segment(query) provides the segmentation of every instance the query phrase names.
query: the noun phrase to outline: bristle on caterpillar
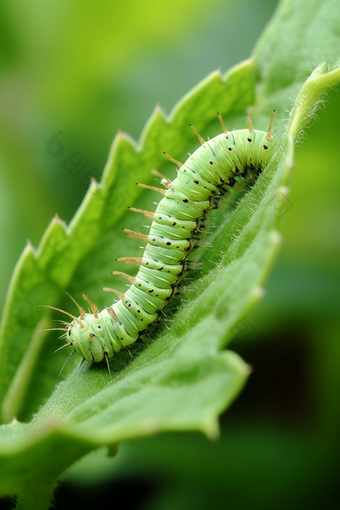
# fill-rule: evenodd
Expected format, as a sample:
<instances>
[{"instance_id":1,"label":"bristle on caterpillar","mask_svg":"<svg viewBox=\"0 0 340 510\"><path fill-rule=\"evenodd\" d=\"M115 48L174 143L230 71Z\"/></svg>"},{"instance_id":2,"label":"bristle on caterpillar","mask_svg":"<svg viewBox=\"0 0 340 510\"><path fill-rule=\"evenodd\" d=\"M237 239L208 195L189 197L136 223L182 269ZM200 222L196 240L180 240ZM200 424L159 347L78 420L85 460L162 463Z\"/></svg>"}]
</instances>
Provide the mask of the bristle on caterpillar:
<instances>
[{"instance_id":1,"label":"bristle on caterpillar","mask_svg":"<svg viewBox=\"0 0 340 510\"><path fill-rule=\"evenodd\" d=\"M105 292L110 292L115 293L120 300L124 302L125 298L125 295L122 293L114 289L105 287L101 290L107 291Z\"/></svg>"},{"instance_id":2,"label":"bristle on caterpillar","mask_svg":"<svg viewBox=\"0 0 340 510\"><path fill-rule=\"evenodd\" d=\"M273 110L270 120L268 129L266 139L267 141L271 141L272 139L272 127L274 119L275 114L275 110Z\"/></svg>"},{"instance_id":3,"label":"bristle on caterpillar","mask_svg":"<svg viewBox=\"0 0 340 510\"><path fill-rule=\"evenodd\" d=\"M162 153L167 157L167 159L170 161L174 163L181 168L182 166L183 168L183 163L182 163L175 159L165 152Z\"/></svg>"},{"instance_id":4,"label":"bristle on caterpillar","mask_svg":"<svg viewBox=\"0 0 340 510\"><path fill-rule=\"evenodd\" d=\"M202 145L204 145L206 142L205 141L198 132L195 127L191 124L189 124L189 125L197 137L201 144Z\"/></svg>"},{"instance_id":5,"label":"bristle on caterpillar","mask_svg":"<svg viewBox=\"0 0 340 510\"><path fill-rule=\"evenodd\" d=\"M137 239L147 243L148 241L149 236L148 235L133 231L129 229L123 228L121 229L128 235L126 236L133 239Z\"/></svg>"},{"instance_id":6,"label":"bristle on caterpillar","mask_svg":"<svg viewBox=\"0 0 340 510\"><path fill-rule=\"evenodd\" d=\"M98 308L90 299L84 292L82 295L85 301L86 301L90 304L90 308L92 313L93 314L95 319L99 318L98 317L99 310Z\"/></svg>"},{"instance_id":7,"label":"bristle on caterpillar","mask_svg":"<svg viewBox=\"0 0 340 510\"><path fill-rule=\"evenodd\" d=\"M166 190L152 186L141 183L136 183L136 185L142 188L148 189L151 190L156 191L164 195L166 194L167 190Z\"/></svg>"},{"instance_id":8,"label":"bristle on caterpillar","mask_svg":"<svg viewBox=\"0 0 340 510\"><path fill-rule=\"evenodd\" d=\"M225 124L223 119L220 113L218 112L217 111L218 118L221 124L224 134L227 134L228 132L228 131Z\"/></svg>"},{"instance_id":9,"label":"bristle on caterpillar","mask_svg":"<svg viewBox=\"0 0 340 510\"><path fill-rule=\"evenodd\" d=\"M129 207L129 208L131 211L143 214L146 218L153 220L154 218L155 213L144 210L138 209L133 207Z\"/></svg>"},{"instance_id":10,"label":"bristle on caterpillar","mask_svg":"<svg viewBox=\"0 0 340 510\"><path fill-rule=\"evenodd\" d=\"M114 275L118 275L122 276L128 280L131 284L134 283L135 279L135 277L133 277L123 272L119 271L113 271L110 273Z\"/></svg>"},{"instance_id":11,"label":"bristle on caterpillar","mask_svg":"<svg viewBox=\"0 0 340 510\"><path fill-rule=\"evenodd\" d=\"M124 262L124 263L133 265L139 268L142 264L142 260L144 260L140 257L122 257L115 260L119 261Z\"/></svg>"}]
</instances>

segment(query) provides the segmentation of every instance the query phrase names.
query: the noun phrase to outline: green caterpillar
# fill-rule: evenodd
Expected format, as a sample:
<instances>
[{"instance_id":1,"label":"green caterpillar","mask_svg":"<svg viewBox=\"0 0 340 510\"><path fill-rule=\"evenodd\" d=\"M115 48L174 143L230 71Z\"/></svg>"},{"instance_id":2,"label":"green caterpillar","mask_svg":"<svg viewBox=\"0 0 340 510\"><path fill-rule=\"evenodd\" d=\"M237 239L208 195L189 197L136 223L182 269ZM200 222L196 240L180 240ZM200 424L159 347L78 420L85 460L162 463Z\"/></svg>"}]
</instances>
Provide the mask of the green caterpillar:
<instances>
[{"instance_id":1,"label":"green caterpillar","mask_svg":"<svg viewBox=\"0 0 340 510\"><path fill-rule=\"evenodd\" d=\"M84 361L99 362L105 359L110 373L109 359L121 350L134 344L141 334L157 320L161 311L173 297L175 289L183 275L188 264L186 260L191 251L202 243L195 236L199 231L201 222L209 211L216 207L217 200L240 179L253 180L265 169L272 158L278 145L272 134L272 126L275 110L272 114L267 132L254 130L248 115L248 129L228 132L220 113L218 116L224 132L206 143L193 126L191 126L202 145L182 164L164 153L169 159L177 164L179 169L176 179L171 181L157 172L165 189L161 189L146 185L137 184L142 187L158 191L163 195L154 213L133 208L129 210L141 213L152 221L150 233L146 235L123 228L128 236L147 242L143 257L124 257L118 260L140 267L135 278L116 270L112 274L124 276L132 284L125 295L113 289L103 289L114 293L120 298L118 302L100 311L84 293L83 298L88 302L92 313L88 313L72 298L79 310L79 317L47 305L69 316L72 320L62 328L67 339L67 343L60 348L74 347L62 368L74 353L80 354Z\"/></svg>"}]
</instances>

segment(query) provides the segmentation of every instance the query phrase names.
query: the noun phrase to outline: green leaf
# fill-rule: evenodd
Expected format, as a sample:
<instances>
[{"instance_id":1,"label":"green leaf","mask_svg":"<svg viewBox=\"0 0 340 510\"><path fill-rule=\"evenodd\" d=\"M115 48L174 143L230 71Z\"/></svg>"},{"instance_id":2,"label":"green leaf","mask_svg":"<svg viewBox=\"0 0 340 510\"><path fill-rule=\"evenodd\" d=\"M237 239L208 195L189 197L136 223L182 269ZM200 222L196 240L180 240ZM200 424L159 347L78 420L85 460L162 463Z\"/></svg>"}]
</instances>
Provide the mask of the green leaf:
<instances>
[{"instance_id":1,"label":"green leaf","mask_svg":"<svg viewBox=\"0 0 340 510\"><path fill-rule=\"evenodd\" d=\"M237 354L223 349L233 337L245 335L250 326L247 314L263 295L263 284L277 252L280 241L278 229L281 218L292 205L288 198L294 144L313 115L323 92L340 81L340 66L328 67L335 62L335 53L328 49L338 33L323 22L325 5L332 24L339 15L335 2L308 1L309 16L305 16L307 0L302 0L298 6L289 1L283 2L275 18L255 50L253 60L245 61L222 76L214 72L179 103L168 118L157 107L137 144L121 132L115 138L101 183L93 182L76 216L68 228L57 217L53 220L38 249L26 248L14 272L2 321L0 359L2 415L4 422L32 419L29 424L15 422L0 427L0 494L19 494L18 508L47 508L55 481L68 466L92 449L105 445L115 446L119 441L171 430L199 430L212 438L218 436L218 416L232 401L246 382L249 368ZM201 257L203 268L192 283L188 283L178 302L169 310L170 330L165 320L131 349L131 355L125 351L112 358L111 367L114 376L110 381L105 365L85 363L80 371L69 364L67 377L55 387L62 355L51 356L50 351L56 336L41 332L47 323L37 305L46 304L74 311L61 296L66 288L78 300L84 289L101 308L108 304L99 287L109 284L108 273L117 267L113 258L136 253L136 246L119 231L120 226L132 227L138 220L126 209L127 205L148 208L153 195L135 186L135 182L152 182L149 169L155 168L168 175L175 173L161 155L164 150L180 161L196 146L188 126L191 121L203 136L214 136L220 131L215 112L221 111L228 126L245 127L245 110L250 106L255 129L266 129L272 108L276 107L275 134L281 141L278 152L254 187L239 201L234 209L216 217L220 222L217 232L210 238L212 245ZM311 70L316 57L311 49L318 46L317 63L328 62L318 66L304 83L307 69ZM284 44L304 49L304 58L298 53L284 51ZM287 129L282 120L287 109L292 111Z\"/></svg>"},{"instance_id":2,"label":"green leaf","mask_svg":"<svg viewBox=\"0 0 340 510\"><path fill-rule=\"evenodd\" d=\"M1 400L8 391L10 396L3 404L4 420L9 421L13 416L20 417L21 405L30 406L29 411L33 412L50 393L56 382L57 368L61 358L51 356L51 347L44 358L44 372L36 372L28 349L35 327L42 315L39 305L44 304L55 306L59 304L61 295L67 288L78 301L84 290L103 307L105 303L100 290L102 283L109 284L107 276L116 266L113 260L136 250L135 245L127 239L118 227L113 231L114 224L130 226L137 221L144 223L132 213L127 211L127 206L133 206L143 193L135 182L152 182L150 170L154 168L166 172L170 165L163 155L164 149L176 156L196 144L190 129L186 127L192 119L192 110L200 120L195 124L201 130L215 122L214 128L217 133L216 113L218 104L222 112L232 112L235 116L252 101L253 68L250 62L246 62L223 77L218 73L213 73L185 98L174 110L169 119L165 119L161 110L157 107L143 133L138 146L129 137L120 133L115 138L103 176L101 184L93 183L78 212L67 229L57 217L53 220L36 253L29 245L25 250L14 273L3 318L0 351L0 368L2 375L0 390ZM22 387L19 400L17 391L20 380L28 392L27 375L24 381L20 375L18 384L15 375L20 367L20 373L30 371L34 388L35 402L27 401ZM150 207L151 194L144 191L144 203L146 208ZM44 334L36 332L36 343L41 345ZM91 265L82 269L78 266L82 260ZM96 296L91 290L92 280L95 284ZM112 246L119 243L119 248L112 252ZM10 385L16 385L15 397ZM33 354L36 361L38 352L36 347ZM69 309L69 301L61 307ZM76 281L77 285L71 284L71 280ZM49 381L39 382L48 377Z\"/></svg>"}]
</instances>

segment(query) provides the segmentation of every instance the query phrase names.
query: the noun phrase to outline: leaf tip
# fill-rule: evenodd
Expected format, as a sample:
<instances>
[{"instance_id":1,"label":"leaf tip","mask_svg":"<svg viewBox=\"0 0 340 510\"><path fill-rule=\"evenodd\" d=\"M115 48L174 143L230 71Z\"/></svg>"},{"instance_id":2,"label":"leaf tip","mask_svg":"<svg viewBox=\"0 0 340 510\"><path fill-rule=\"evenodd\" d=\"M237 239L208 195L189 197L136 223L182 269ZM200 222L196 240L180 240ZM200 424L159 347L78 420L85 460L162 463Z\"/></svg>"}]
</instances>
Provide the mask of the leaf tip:
<instances>
[{"instance_id":1,"label":"leaf tip","mask_svg":"<svg viewBox=\"0 0 340 510\"><path fill-rule=\"evenodd\" d=\"M204 424L203 429L203 433L211 440L216 440L219 438L220 434L219 424L217 419L213 418Z\"/></svg>"},{"instance_id":2,"label":"leaf tip","mask_svg":"<svg viewBox=\"0 0 340 510\"><path fill-rule=\"evenodd\" d=\"M64 221L60 219L60 218L58 213L55 213L55 216L54 216L50 225L50 226L52 229L57 228L57 229L61 227L61 228L65 233L66 229L66 225Z\"/></svg>"},{"instance_id":3,"label":"leaf tip","mask_svg":"<svg viewBox=\"0 0 340 510\"><path fill-rule=\"evenodd\" d=\"M290 191L290 190L288 186L281 186L279 190L279 193L283 195L288 196L288 195Z\"/></svg>"},{"instance_id":4,"label":"leaf tip","mask_svg":"<svg viewBox=\"0 0 340 510\"><path fill-rule=\"evenodd\" d=\"M26 250L29 251L33 252L33 246L30 240L28 239L27 238L26 246Z\"/></svg>"},{"instance_id":5,"label":"leaf tip","mask_svg":"<svg viewBox=\"0 0 340 510\"><path fill-rule=\"evenodd\" d=\"M278 231L274 231L272 235L272 242L274 246L276 246L280 245L282 241L282 237L280 233Z\"/></svg>"},{"instance_id":6,"label":"leaf tip","mask_svg":"<svg viewBox=\"0 0 340 510\"><path fill-rule=\"evenodd\" d=\"M163 110L161 106L160 102L157 102L154 109L154 113L159 114L160 112L163 116Z\"/></svg>"},{"instance_id":7,"label":"leaf tip","mask_svg":"<svg viewBox=\"0 0 340 510\"><path fill-rule=\"evenodd\" d=\"M254 292L254 296L257 301L258 301L264 297L265 295L265 289L262 287L255 287Z\"/></svg>"},{"instance_id":8,"label":"leaf tip","mask_svg":"<svg viewBox=\"0 0 340 510\"><path fill-rule=\"evenodd\" d=\"M245 376L247 377L251 374L253 370L252 366L246 363L243 363L240 369L240 373Z\"/></svg>"},{"instance_id":9,"label":"leaf tip","mask_svg":"<svg viewBox=\"0 0 340 510\"><path fill-rule=\"evenodd\" d=\"M99 188L99 184L97 180L93 177L91 177L90 190L92 192L98 189Z\"/></svg>"},{"instance_id":10,"label":"leaf tip","mask_svg":"<svg viewBox=\"0 0 340 510\"><path fill-rule=\"evenodd\" d=\"M143 430L147 435L151 435L154 434L159 431L160 427L159 428L159 424L156 420L152 419L149 419L145 421L143 425Z\"/></svg>"}]
</instances>

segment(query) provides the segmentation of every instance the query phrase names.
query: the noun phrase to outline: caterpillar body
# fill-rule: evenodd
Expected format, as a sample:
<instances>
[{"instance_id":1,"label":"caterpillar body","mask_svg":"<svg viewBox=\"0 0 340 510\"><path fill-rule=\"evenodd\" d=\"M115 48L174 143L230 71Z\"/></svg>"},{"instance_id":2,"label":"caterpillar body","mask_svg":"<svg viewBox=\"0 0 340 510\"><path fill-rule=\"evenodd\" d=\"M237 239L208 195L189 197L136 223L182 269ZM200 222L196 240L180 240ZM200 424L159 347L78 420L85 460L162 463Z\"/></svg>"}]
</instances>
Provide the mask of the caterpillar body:
<instances>
[{"instance_id":1,"label":"caterpillar body","mask_svg":"<svg viewBox=\"0 0 340 510\"><path fill-rule=\"evenodd\" d=\"M173 182L157 172L165 189L161 189L146 185L137 184L142 187L159 191L163 196L154 213L133 208L129 210L141 213L152 220L150 231L147 235L124 229L128 236L147 242L143 257L124 257L118 260L140 267L135 278L116 270L112 274L124 276L132 284L124 295L114 289L103 288L107 291L113 292L120 298L117 302L101 311L96 307L86 294L82 296L89 304L92 313L88 313L72 298L80 313L79 317L59 309L44 305L64 313L71 318L72 322L64 322L65 328L51 328L64 330L67 341L60 349L68 346L74 348L62 367L76 353L83 357L82 361L99 362L105 359L110 373L109 359L121 350L134 344L141 334L159 319L160 313L173 297L176 288L186 269L187 264L186 259L194 248L200 245L201 241L194 236L199 232L201 222L209 211L216 207L217 202L239 179L254 180L265 169L272 158L277 147L277 142L272 135L273 111L267 132L254 130L248 115L248 129L228 132L220 113L218 116L224 132L206 143L193 126L191 126L202 145L183 164L164 154L179 167L178 175Z\"/></svg>"}]
</instances>

